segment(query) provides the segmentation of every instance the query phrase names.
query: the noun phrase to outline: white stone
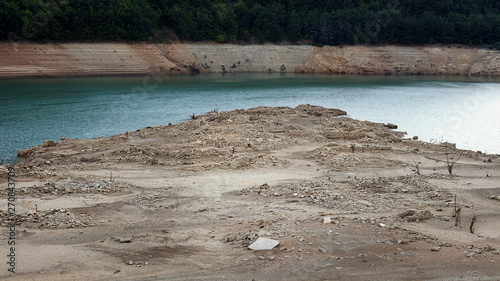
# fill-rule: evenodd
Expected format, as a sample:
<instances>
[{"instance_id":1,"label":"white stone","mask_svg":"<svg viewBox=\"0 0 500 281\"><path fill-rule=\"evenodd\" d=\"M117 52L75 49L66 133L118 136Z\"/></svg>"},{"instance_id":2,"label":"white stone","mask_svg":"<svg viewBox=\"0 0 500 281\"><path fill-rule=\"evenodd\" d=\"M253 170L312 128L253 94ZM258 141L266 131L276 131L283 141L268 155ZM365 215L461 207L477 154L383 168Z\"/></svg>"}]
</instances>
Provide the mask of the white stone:
<instances>
[{"instance_id":1,"label":"white stone","mask_svg":"<svg viewBox=\"0 0 500 281\"><path fill-rule=\"evenodd\" d=\"M122 237L124 238L120 238L119 241L121 243L130 243L132 242L132 238L130 237Z\"/></svg>"},{"instance_id":2,"label":"white stone","mask_svg":"<svg viewBox=\"0 0 500 281\"><path fill-rule=\"evenodd\" d=\"M323 217L323 222L324 224L328 224L332 223L332 221L331 217Z\"/></svg>"},{"instance_id":3,"label":"white stone","mask_svg":"<svg viewBox=\"0 0 500 281\"><path fill-rule=\"evenodd\" d=\"M279 241L267 238L261 237L259 237L255 242L250 245L249 244L249 249L254 250L271 250L278 245L279 245Z\"/></svg>"}]
</instances>

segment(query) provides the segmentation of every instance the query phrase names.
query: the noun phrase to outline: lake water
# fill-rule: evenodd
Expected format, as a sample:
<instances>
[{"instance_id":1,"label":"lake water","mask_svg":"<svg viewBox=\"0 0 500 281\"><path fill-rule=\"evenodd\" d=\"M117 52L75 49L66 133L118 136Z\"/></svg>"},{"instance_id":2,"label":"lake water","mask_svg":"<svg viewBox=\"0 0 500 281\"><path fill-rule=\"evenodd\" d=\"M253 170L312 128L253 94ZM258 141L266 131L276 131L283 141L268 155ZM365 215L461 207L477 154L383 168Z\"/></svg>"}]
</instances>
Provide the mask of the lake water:
<instances>
[{"instance_id":1,"label":"lake water","mask_svg":"<svg viewBox=\"0 0 500 281\"><path fill-rule=\"evenodd\" d=\"M447 141L456 143L459 148L478 150L489 153L500 153L500 78L405 76L348 76L283 74L208 74L185 76L39 79L0 80L0 158L10 163L16 161L17 150L37 145L48 139L58 141L61 137L78 138L89 138L108 136L151 126L173 124L188 120L191 113L200 114L216 109L222 111L260 106L295 106L305 103L346 110L349 116L357 119L398 124L400 130L408 132L409 137L416 135L423 141Z\"/></svg>"}]
</instances>

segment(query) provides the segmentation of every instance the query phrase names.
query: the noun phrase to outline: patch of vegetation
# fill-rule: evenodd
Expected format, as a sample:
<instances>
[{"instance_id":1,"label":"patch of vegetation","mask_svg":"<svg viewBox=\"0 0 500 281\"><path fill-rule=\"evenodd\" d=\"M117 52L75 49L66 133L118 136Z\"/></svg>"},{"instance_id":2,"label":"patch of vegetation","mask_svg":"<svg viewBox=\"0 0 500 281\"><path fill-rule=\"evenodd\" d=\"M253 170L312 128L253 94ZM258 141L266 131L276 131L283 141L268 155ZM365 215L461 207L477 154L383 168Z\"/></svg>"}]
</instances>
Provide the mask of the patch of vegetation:
<instances>
[{"instance_id":1,"label":"patch of vegetation","mask_svg":"<svg viewBox=\"0 0 500 281\"><path fill-rule=\"evenodd\" d=\"M491 49L500 49L500 0L445 0L441 1L419 0L370 0L325 0L321 1L303 0L196 0L192 1L182 0L0 0L0 40L34 40L39 42L62 41L170 41L170 36L163 30L172 30L179 39L194 41L212 40L220 43L241 41L262 42L311 42L315 45L370 44L388 43L399 44L455 43L462 44L489 44Z\"/></svg>"}]
</instances>

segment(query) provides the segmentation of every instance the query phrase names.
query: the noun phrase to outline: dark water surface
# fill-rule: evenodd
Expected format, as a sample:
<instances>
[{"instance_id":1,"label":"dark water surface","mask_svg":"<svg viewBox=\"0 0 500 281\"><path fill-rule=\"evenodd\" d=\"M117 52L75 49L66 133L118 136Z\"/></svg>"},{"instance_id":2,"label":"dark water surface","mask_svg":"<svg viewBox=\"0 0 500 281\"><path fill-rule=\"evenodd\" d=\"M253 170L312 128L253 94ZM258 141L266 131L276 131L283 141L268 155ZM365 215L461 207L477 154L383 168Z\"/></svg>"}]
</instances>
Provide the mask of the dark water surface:
<instances>
[{"instance_id":1,"label":"dark water surface","mask_svg":"<svg viewBox=\"0 0 500 281\"><path fill-rule=\"evenodd\" d=\"M78 78L0 80L0 158L11 163L16 160L17 150L37 145L48 139L58 141L61 137L80 138L90 138L113 135L146 127L186 121L192 113L199 114L216 109L221 111L260 106L295 106L305 103L343 109L353 118L378 122L388 122L398 124L400 130L408 132L409 137L416 135L423 141L447 141L457 143L458 147L492 153L500 153L500 78L405 76L350 76L279 74L209 74L190 76Z\"/></svg>"}]
</instances>

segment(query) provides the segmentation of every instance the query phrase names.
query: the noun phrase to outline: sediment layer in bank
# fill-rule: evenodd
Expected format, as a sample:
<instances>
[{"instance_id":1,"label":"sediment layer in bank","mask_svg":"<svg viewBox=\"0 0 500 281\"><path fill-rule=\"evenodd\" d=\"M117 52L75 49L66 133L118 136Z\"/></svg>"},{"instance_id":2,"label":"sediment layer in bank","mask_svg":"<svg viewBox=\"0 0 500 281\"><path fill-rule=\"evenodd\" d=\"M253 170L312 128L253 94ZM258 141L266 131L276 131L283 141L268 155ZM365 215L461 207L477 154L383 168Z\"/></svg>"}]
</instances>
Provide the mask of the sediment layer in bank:
<instances>
[{"instance_id":1,"label":"sediment layer in bank","mask_svg":"<svg viewBox=\"0 0 500 281\"><path fill-rule=\"evenodd\" d=\"M93 43L39 44L30 43L14 44L5 42L0 44L0 78L61 77L166 74L213 73L232 73L265 72L355 74L428 75L461 75L500 76L500 52L461 46L355 46L335 47L331 46L319 47L304 45L246 45L199 43L152 44L148 43Z\"/></svg>"}]
</instances>

